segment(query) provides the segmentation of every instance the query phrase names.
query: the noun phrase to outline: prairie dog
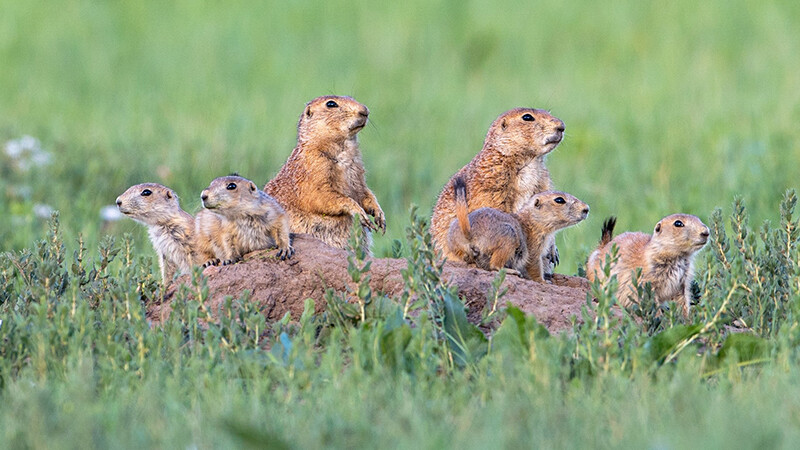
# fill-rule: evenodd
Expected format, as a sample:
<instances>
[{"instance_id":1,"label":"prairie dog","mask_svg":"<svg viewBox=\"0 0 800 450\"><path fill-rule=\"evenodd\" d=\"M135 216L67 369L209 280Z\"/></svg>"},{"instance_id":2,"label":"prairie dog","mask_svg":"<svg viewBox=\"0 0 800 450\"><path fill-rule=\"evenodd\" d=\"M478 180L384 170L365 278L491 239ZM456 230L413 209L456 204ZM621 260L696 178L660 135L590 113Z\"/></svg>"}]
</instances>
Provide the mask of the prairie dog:
<instances>
[{"instance_id":1,"label":"prairie dog","mask_svg":"<svg viewBox=\"0 0 800 450\"><path fill-rule=\"evenodd\" d=\"M547 191L534 195L517 214L505 213L493 208L484 207L467 214L467 193L463 177L456 177L454 181L457 218L452 221L448 235L448 244L459 260L474 264L485 270L498 270L504 267L512 269L521 275L539 282L544 282L543 260L555 233L559 230L578 223L587 217L590 207L570 194L558 191Z\"/></svg>"},{"instance_id":2,"label":"prairie dog","mask_svg":"<svg viewBox=\"0 0 800 450\"><path fill-rule=\"evenodd\" d=\"M241 260L244 255L250 252L263 249L277 247L278 251L277 256L284 260L293 256L294 252L290 242L288 217L282 207L271 197L262 191L251 181L236 175L215 178L201 194L204 210L197 214L196 231L198 238L198 250L208 257L213 252L214 258L207 261L204 265L221 263L231 264Z\"/></svg>"},{"instance_id":3,"label":"prairie dog","mask_svg":"<svg viewBox=\"0 0 800 450\"><path fill-rule=\"evenodd\" d=\"M144 183L132 186L116 198L116 203L121 213L146 226L150 240L158 256L160 271L163 283L170 283L176 272L189 273L193 264L197 262L193 243L194 239L194 218L188 213L181 209L178 197L172 189L156 183Z\"/></svg>"},{"instance_id":4,"label":"prairie dog","mask_svg":"<svg viewBox=\"0 0 800 450\"><path fill-rule=\"evenodd\" d=\"M590 256L587 263L587 278L591 281L598 279L602 282L607 282L603 268L613 245L618 247L618 260L611 268L610 276L616 275L619 284L617 295L621 305L626 307L637 301L636 288L632 281L632 274L637 268L642 270L641 283L650 282L658 302L676 301L682 305L684 313L688 315L691 300L690 288L693 277L693 260L696 253L703 248L709 238L709 229L698 217L686 214L673 214L662 219L655 226L653 235L639 232L625 232L612 239L616 218L610 217L604 224L598 248Z\"/></svg>"},{"instance_id":5,"label":"prairie dog","mask_svg":"<svg viewBox=\"0 0 800 450\"><path fill-rule=\"evenodd\" d=\"M447 243L456 260L463 261L485 270L499 270L505 267L515 270L519 275L523 274L529 253L524 233L519 221L514 215L487 207L479 208L469 214L467 210L467 192L464 177L456 177L454 182L456 218L450 224Z\"/></svg>"},{"instance_id":6,"label":"prairie dog","mask_svg":"<svg viewBox=\"0 0 800 450\"><path fill-rule=\"evenodd\" d=\"M365 231L361 246L369 254L372 240L370 231L379 229L384 232L386 228L385 216L375 196L366 184L364 166L356 135L367 124L369 109L350 97L324 96L309 101L299 119L297 144L287 161L274 178L265 185L264 191L275 198L288 212L291 227L294 232L309 234L334 247L347 248L354 217L360 216L360 223ZM370 221L368 216L374 217L375 225Z\"/></svg>"},{"instance_id":7,"label":"prairie dog","mask_svg":"<svg viewBox=\"0 0 800 450\"><path fill-rule=\"evenodd\" d=\"M457 259L458 255L449 247L447 239L451 223L456 215L456 204L454 192L454 181L458 176L464 179L469 192L468 212L483 207L490 207L505 213L515 213L535 194L551 189L551 179L545 164L545 157L558 146L562 139L565 128L564 123L544 110L525 108L516 108L501 114L490 126L481 151L465 166L456 173L445 186L434 207L431 223L431 233L435 246L446 258Z\"/></svg>"},{"instance_id":8,"label":"prairie dog","mask_svg":"<svg viewBox=\"0 0 800 450\"><path fill-rule=\"evenodd\" d=\"M525 269L528 277L533 280L542 282L546 279L549 252L555 241L555 234L560 230L574 225L586 219L590 209L588 205L571 194L559 191L545 191L534 195L521 209L516 215L521 223L526 239L529 255Z\"/></svg>"}]
</instances>

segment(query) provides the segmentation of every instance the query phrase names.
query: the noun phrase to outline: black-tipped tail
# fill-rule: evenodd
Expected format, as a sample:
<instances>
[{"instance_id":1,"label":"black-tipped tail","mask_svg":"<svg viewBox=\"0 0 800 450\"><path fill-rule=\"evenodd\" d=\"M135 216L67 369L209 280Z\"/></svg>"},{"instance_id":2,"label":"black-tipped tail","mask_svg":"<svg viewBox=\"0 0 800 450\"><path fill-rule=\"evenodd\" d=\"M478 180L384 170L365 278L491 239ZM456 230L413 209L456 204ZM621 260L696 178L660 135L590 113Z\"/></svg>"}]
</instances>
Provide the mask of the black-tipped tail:
<instances>
[{"instance_id":1,"label":"black-tipped tail","mask_svg":"<svg viewBox=\"0 0 800 450\"><path fill-rule=\"evenodd\" d=\"M466 182L463 176L458 176L454 178L454 182L453 187L456 198L460 197L466 199Z\"/></svg>"},{"instance_id":2,"label":"black-tipped tail","mask_svg":"<svg viewBox=\"0 0 800 450\"><path fill-rule=\"evenodd\" d=\"M468 214L468 208L466 186L466 182L463 176L458 176L454 179L453 186L455 198L455 210L457 219L461 228L462 232L467 240L471 239L471 229Z\"/></svg>"},{"instance_id":3,"label":"black-tipped tail","mask_svg":"<svg viewBox=\"0 0 800 450\"><path fill-rule=\"evenodd\" d=\"M616 217L612 216L606 219L603 225L600 243L601 247L605 245L612 241L613 236L613 232L616 222Z\"/></svg>"}]
</instances>

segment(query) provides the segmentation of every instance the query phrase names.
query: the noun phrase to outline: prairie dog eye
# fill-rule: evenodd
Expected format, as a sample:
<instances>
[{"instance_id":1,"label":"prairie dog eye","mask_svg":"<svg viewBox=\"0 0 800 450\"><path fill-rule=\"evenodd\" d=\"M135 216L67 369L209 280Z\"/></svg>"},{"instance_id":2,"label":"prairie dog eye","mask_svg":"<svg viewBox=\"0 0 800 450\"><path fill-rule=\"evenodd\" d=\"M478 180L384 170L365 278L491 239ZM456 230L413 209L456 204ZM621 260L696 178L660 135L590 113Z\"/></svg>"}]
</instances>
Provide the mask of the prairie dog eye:
<instances>
[{"instance_id":1,"label":"prairie dog eye","mask_svg":"<svg viewBox=\"0 0 800 450\"><path fill-rule=\"evenodd\" d=\"M522 120L527 121L535 121L535 118L530 114L525 114L522 116Z\"/></svg>"},{"instance_id":2,"label":"prairie dog eye","mask_svg":"<svg viewBox=\"0 0 800 450\"><path fill-rule=\"evenodd\" d=\"M227 190L235 190L237 187L238 186L234 183L229 183L226 187Z\"/></svg>"},{"instance_id":3,"label":"prairie dog eye","mask_svg":"<svg viewBox=\"0 0 800 450\"><path fill-rule=\"evenodd\" d=\"M150 196L152 193L152 191L148 189L144 189L141 193L141 196Z\"/></svg>"},{"instance_id":4,"label":"prairie dog eye","mask_svg":"<svg viewBox=\"0 0 800 450\"><path fill-rule=\"evenodd\" d=\"M559 196L554 199L554 202L558 204L565 204L566 202L566 200L562 197Z\"/></svg>"},{"instance_id":5,"label":"prairie dog eye","mask_svg":"<svg viewBox=\"0 0 800 450\"><path fill-rule=\"evenodd\" d=\"M680 220L677 220L672 224L676 227L684 227L684 223Z\"/></svg>"},{"instance_id":6,"label":"prairie dog eye","mask_svg":"<svg viewBox=\"0 0 800 450\"><path fill-rule=\"evenodd\" d=\"M330 100L326 103L326 107L331 108L335 108L339 106L335 101L331 100Z\"/></svg>"}]
</instances>

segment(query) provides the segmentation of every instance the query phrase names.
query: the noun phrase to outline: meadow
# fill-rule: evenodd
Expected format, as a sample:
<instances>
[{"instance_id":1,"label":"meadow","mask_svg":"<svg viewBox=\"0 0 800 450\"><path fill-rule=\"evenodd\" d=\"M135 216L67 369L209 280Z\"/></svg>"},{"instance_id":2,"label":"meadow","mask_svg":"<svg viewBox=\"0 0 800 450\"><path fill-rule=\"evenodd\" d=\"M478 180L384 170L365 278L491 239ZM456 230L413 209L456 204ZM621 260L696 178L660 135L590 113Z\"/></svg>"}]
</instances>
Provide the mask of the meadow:
<instances>
[{"instance_id":1,"label":"meadow","mask_svg":"<svg viewBox=\"0 0 800 450\"><path fill-rule=\"evenodd\" d=\"M54 2L0 0L0 251L0 443L15 448L297 446L476 447L789 447L799 439L800 256L793 195L800 153L800 5L796 2L706 1L587 3L395 2L384 5L333 0L325 2ZM497 334L465 354L449 336L435 307L410 320L376 300L370 319L348 323L310 314L277 324L262 324L244 301L234 301L228 322L197 328L203 309L191 301L162 328L150 329L141 303L158 298L157 267L143 228L129 220L106 220L100 212L131 184L152 180L174 188L189 212L199 209L199 192L215 177L236 171L262 185L276 173L295 144L297 119L306 101L324 94L350 95L371 108L370 123L359 135L369 183L387 215L388 233L375 237L375 255L388 257L396 240L417 270L436 267L414 255L426 246L408 212L413 204L426 217L445 181L479 151L488 126L497 115L515 106L544 107L566 123L566 138L547 159L554 183L592 206L587 222L559 234L560 273L577 274L597 241L604 217L617 215L619 229L649 231L660 218L675 211L695 214L712 227L712 241L698 258L698 305L688 323L668 313L642 321L605 315L614 297L595 286L597 317L564 336L548 336L531 318L505 317ZM432 305L451 300L446 288L432 279ZM739 342L725 340L732 324L747 331ZM49 219L58 210L58 227Z\"/></svg>"}]
</instances>

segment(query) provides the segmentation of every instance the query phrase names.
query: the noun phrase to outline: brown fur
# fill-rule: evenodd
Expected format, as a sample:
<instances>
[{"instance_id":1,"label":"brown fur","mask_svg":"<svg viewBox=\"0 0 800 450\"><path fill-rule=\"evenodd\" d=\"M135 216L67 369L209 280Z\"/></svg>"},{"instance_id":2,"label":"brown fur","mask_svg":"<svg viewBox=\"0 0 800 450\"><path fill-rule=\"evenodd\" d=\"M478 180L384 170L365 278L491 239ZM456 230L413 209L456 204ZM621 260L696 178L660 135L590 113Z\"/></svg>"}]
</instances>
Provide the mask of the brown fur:
<instances>
[{"instance_id":1,"label":"brown fur","mask_svg":"<svg viewBox=\"0 0 800 450\"><path fill-rule=\"evenodd\" d=\"M530 279L541 282L545 280L549 262L548 253L554 245L556 233L560 230L574 225L586 219L589 212L589 206L577 198L567 193L558 191L544 191L533 196L521 209L516 215L521 223L526 239L529 255L525 267L525 272Z\"/></svg>"},{"instance_id":2,"label":"brown fur","mask_svg":"<svg viewBox=\"0 0 800 450\"><path fill-rule=\"evenodd\" d=\"M591 282L598 278L602 283L607 281L603 270L606 260L614 245L618 246L618 260L611 268L610 277L616 275L619 285L617 295L622 306L628 306L637 301L636 288L632 280L633 273L638 269L643 270L639 279L641 283L650 282L658 302L676 301L683 306L684 314L688 314L690 305L690 288L693 277L693 256L706 244L709 234L708 227L696 216L684 214L674 214L664 218L656 224L653 235L637 232L625 232L610 240L613 231L614 221L607 221L604 225L602 237L598 248L591 254L587 263L587 277ZM684 226L675 226L678 220Z\"/></svg>"},{"instance_id":3,"label":"brown fur","mask_svg":"<svg viewBox=\"0 0 800 450\"><path fill-rule=\"evenodd\" d=\"M280 171L264 188L265 192L274 197L286 210L289 216L292 231L312 235L337 248L347 248L354 216L360 216L361 225L365 231L361 246L368 254L371 243L370 230L380 229L385 232L386 227L384 214L375 196L366 184L364 167L357 139L358 132L366 125L369 113L368 108L349 97L326 96L315 99L307 104L298 122L298 138L297 145ZM374 225L367 216L375 217ZM327 106L329 102L335 102L335 107Z\"/></svg>"},{"instance_id":4,"label":"brown fur","mask_svg":"<svg viewBox=\"0 0 800 450\"><path fill-rule=\"evenodd\" d=\"M558 230L575 224L585 219L590 209L586 204L569 194L557 191L547 191L534 195L528 203L523 206L518 214L505 213L496 209L484 207L466 214L467 192L459 187L463 185L461 177L455 179L457 218L452 220L448 235L448 246L455 254L457 260L473 264L485 270L498 270L504 267L514 270L520 275L540 282L544 281L543 260L554 235Z\"/></svg>"},{"instance_id":5,"label":"brown fur","mask_svg":"<svg viewBox=\"0 0 800 450\"><path fill-rule=\"evenodd\" d=\"M545 156L557 147L563 137L564 125L562 121L543 110L524 108L517 108L501 114L490 126L482 150L446 184L435 205L431 223L431 233L435 246L448 258L457 260L457 254L449 248L447 238L450 226L456 212L453 184L456 177L463 177L469 192L468 210L473 211L483 207L490 207L505 213L516 213L533 194L551 189L551 180L545 165ZM522 120L528 114L535 120Z\"/></svg>"},{"instance_id":6,"label":"brown fur","mask_svg":"<svg viewBox=\"0 0 800 450\"><path fill-rule=\"evenodd\" d=\"M115 200L120 211L125 215L147 226L151 242L158 256L162 280L165 284L171 281L176 272L189 273L193 264L198 264L197 257L194 247L194 218L180 207L178 198L174 191L162 185L154 183L145 183L135 185L129 188Z\"/></svg>"},{"instance_id":7,"label":"brown fur","mask_svg":"<svg viewBox=\"0 0 800 450\"><path fill-rule=\"evenodd\" d=\"M468 214L467 209L467 193L463 177L456 177L454 182L456 218L452 220L448 234L448 246L457 260L472 264L485 270L499 270L505 267L515 270L518 274L522 274L528 254L522 227L515 216L492 208L480 208Z\"/></svg>"},{"instance_id":8,"label":"brown fur","mask_svg":"<svg viewBox=\"0 0 800 450\"><path fill-rule=\"evenodd\" d=\"M261 190L251 181L238 176L228 176L215 179L200 195L205 209L198 213L196 222L197 248L206 259L205 265L222 263L231 264L241 260L244 255L253 251L277 247L278 251L277 256L283 259L291 258L294 252L290 242L288 216L280 205L271 197Z\"/></svg>"}]
</instances>

